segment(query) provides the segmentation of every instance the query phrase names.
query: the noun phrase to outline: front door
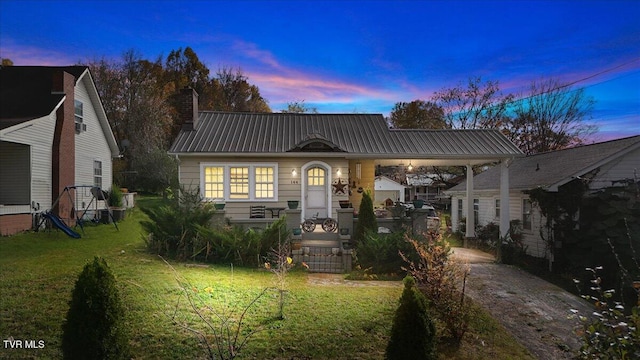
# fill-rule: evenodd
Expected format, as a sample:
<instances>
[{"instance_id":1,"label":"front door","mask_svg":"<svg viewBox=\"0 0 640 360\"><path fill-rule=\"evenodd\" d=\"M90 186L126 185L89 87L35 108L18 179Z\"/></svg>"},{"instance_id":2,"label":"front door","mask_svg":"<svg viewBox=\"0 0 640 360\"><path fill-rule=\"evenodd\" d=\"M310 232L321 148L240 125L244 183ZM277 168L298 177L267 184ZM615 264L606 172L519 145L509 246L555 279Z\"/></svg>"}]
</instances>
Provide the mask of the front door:
<instances>
[{"instance_id":1,"label":"front door","mask_svg":"<svg viewBox=\"0 0 640 360\"><path fill-rule=\"evenodd\" d=\"M317 215L318 218L324 218L328 217L327 210L327 187L328 181L327 177L328 173L326 169L320 166L314 165L306 170L305 213L305 218L312 218Z\"/></svg>"}]
</instances>

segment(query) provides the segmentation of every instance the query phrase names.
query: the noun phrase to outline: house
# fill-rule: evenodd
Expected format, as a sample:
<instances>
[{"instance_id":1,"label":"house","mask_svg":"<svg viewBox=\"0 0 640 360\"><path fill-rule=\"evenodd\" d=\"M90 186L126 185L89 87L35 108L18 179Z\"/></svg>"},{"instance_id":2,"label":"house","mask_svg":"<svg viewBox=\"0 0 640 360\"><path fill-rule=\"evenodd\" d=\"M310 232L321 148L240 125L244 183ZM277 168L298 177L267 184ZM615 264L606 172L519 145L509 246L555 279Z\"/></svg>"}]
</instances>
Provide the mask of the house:
<instances>
[{"instance_id":1,"label":"house","mask_svg":"<svg viewBox=\"0 0 640 360\"><path fill-rule=\"evenodd\" d=\"M375 167L379 165L384 166L411 163L417 166L463 165L469 172L472 165L506 160L522 154L520 150L497 130L420 130L390 129L381 114L240 113L197 111L197 93L190 89L182 89L179 111L183 125L168 153L179 160L179 182L187 188L199 188L204 199L226 202L225 215L232 223L250 219L250 206L261 205L270 208L285 208L289 200L299 201L300 207L295 219L297 223L310 218L336 218L340 200L348 200L357 209L365 189L374 192Z\"/></svg>"},{"instance_id":2,"label":"house","mask_svg":"<svg viewBox=\"0 0 640 360\"><path fill-rule=\"evenodd\" d=\"M529 254L538 257L546 257L548 250L539 232L544 221L538 208L532 205L529 195L525 191L539 188L551 192L559 192L566 185L574 181L585 181L591 191L638 181L640 168L640 135L625 138L528 156L514 159L509 165L509 197L508 206L501 200L498 185L500 181L500 169L494 167L473 177L473 212L474 222L481 225L497 221L504 212L508 212L510 218L520 220L523 228L523 240ZM452 198L452 225L454 231L458 230L460 222L467 213L467 199L466 184L464 182L446 191Z\"/></svg>"},{"instance_id":3,"label":"house","mask_svg":"<svg viewBox=\"0 0 640 360\"><path fill-rule=\"evenodd\" d=\"M417 199L441 208L448 208L450 205L449 196L445 195L444 191L448 186L441 180L444 179L448 181L453 180L456 176L453 174L407 174L406 177L407 186L409 187L409 199Z\"/></svg>"},{"instance_id":4,"label":"house","mask_svg":"<svg viewBox=\"0 0 640 360\"><path fill-rule=\"evenodd\" d=\"M374 202L374 206L386 207L391 206L396 202L405 202L406 197L405 192L407 187L383 175L375 176L374 187L374 192L375 196L373 200Z\"/></svg>"},{"instance_id":5,"label":"house","mask_svg":"<svg viewBox=\"0 0 640 360\"><path fill-rule=\"evenodd\" d=\"M60 197L66 186L82 185L93 186L109 189L112 182L112 158L119 154L118 147L108 122L94 83L88 68L84 66L52 67L44 66L8 66L0 69L0 234L7 235L32 228L34 214L51 208L60 196L55 211L61 218L72 223L75 217L72 211L84 207L91 197L90 188L80 188Z\"/></svg>"}]
</instances>

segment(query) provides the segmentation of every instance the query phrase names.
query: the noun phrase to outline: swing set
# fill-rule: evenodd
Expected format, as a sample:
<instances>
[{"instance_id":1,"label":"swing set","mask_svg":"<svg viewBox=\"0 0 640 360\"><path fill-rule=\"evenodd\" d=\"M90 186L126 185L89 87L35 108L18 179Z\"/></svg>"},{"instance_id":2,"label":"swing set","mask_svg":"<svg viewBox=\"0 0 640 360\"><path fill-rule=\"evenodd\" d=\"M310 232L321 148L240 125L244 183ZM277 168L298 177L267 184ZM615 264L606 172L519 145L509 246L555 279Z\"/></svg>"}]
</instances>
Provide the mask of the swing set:
<instances>
[{"instance_id":1,"label":"swing set","mask_svg":"<svg viewBox=\"0 0 640 360\"><path fill-rule=\"evenodd\" d=\"M69 200L73 205L71 212L71 216L75 216L76 226L80 226L82 232L84 235L84 222L90 222L97 223L102 220L106 222L109 218L119 232L119 229L111 211L108 206L108 194L99 187L88 185L76 185L65 187L53 204L50 210L47 210L42 213L37 225L36 231L42 227L47 222L61 230L71 237L80 239L81 235L72 229L57 215L52 212L63 196L67 196ZM75 193L75 200L71 193L72 189ZM99 209L100 200L104 206ZM107 215L107 219L102 218ZM80 212L76 209L82 209Z\"/></svg>"}]
</instances>

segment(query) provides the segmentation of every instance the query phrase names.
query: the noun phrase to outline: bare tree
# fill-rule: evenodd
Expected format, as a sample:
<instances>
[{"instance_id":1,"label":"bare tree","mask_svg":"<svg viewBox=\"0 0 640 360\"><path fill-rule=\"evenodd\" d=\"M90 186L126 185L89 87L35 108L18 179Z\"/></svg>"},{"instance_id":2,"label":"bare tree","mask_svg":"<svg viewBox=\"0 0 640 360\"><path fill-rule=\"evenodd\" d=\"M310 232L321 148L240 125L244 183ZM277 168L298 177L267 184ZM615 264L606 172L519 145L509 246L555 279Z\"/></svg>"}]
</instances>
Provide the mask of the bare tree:
<instances>
[{"instance_id":1,"label":"bare tree","mask_svg":"<svg viewBox=\"0 0 640 360\"><path fill-rule=\"evenodd\" d=\"M315 107L311 107L305 104L305 100L298 100L287 103L287 108L280 111L283 113L310 113L317 114L318 112L317 108Z\"/></svg>"},{"instance_id":2,"label":"bare tree","mask_svg":"<svg viewBox=\"0 0 640 360\"><path fill-rule=\"evenodd\" d=\"M597 131L597 127L586 122L591 119L591 112L595 103L594 99L585 94L584 88L573 89L569 86L561 84L558 80L549 79L531 83L529 96L515 103L515 116L506 132L508 137L527 154L531 154L562 149L568 147L584 143L587 137Z\"/></svg>"},{"instance_id":3,"label":"bare tree","mask_svg":"<svg viewBox=\"0 0 640 360\"><path fill-rule=\"evenodd\" d=\"M216 110L244 112L271 112L266 100L261 96L258 88L254 85L249 84L248 79L239 68L235 70L231 68L223 67L217 71L213 84L215 88L216 97L214 106Z\"/></svg>"},{"instance_id":4,"label":"bare tree","mask_svg":"<svg viewBox=\"0 0 640 360\"><path fill-rule=\"evenodd\" d=\"M469 78L466 88L461 85L453 88L445 89L435 93L431 100L444 109L444 117L448 128L461 129L495 128L499 128L503 127L508 105L511 101L513 97L512 95L502 95L497 82L492 81L488 81L483 84L480 77Z\"/></svg>"}]
</instances>

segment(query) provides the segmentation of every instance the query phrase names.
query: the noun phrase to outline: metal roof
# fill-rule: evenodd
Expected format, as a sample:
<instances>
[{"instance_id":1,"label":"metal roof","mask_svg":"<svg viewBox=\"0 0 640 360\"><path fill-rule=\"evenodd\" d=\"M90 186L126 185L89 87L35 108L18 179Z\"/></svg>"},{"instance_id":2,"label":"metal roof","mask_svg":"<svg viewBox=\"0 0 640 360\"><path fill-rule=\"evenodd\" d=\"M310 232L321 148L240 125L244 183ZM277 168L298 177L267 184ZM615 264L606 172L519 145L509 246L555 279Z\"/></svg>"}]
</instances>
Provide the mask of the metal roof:
<instances>
[{"instance_id":1,"label":"metal roof","mask_svg":"<svg viewBox=\"0 0 640 360\"><path fill-rule=\"evenodd\" d=\"M635 149L640 148L640 135L620 139L543 153L515 159L509 166L509 187L513 190L526 190L540 187L552 190L561 185L577 177L585 174L597 167L607 163ZM473 190L498 190L500 182L500 168L496 166L473 177ZM466 191L466 182L464 181L450 189L446 192Z\"/></svg>"},{"instance_id":2,"label":"metal roof","mask_svg":"<svg viewBox=\"0 0 640 360\"><path fill-rule=\"evenodd\" d=\"M385 158L409 157L416 158L503 158L523 155L521 151L497 130L422 130L390 129L381 114L315 114L201 112L194 130L182 130L169 150L170 154L200 154L204 155L239 154L284 154L294 152L303 157L305 153L318 155L313 148L303 148L314 141L324 144L342 157ZM332 154L325 149L324 155Z\"/></svg>"}]
</instances>

